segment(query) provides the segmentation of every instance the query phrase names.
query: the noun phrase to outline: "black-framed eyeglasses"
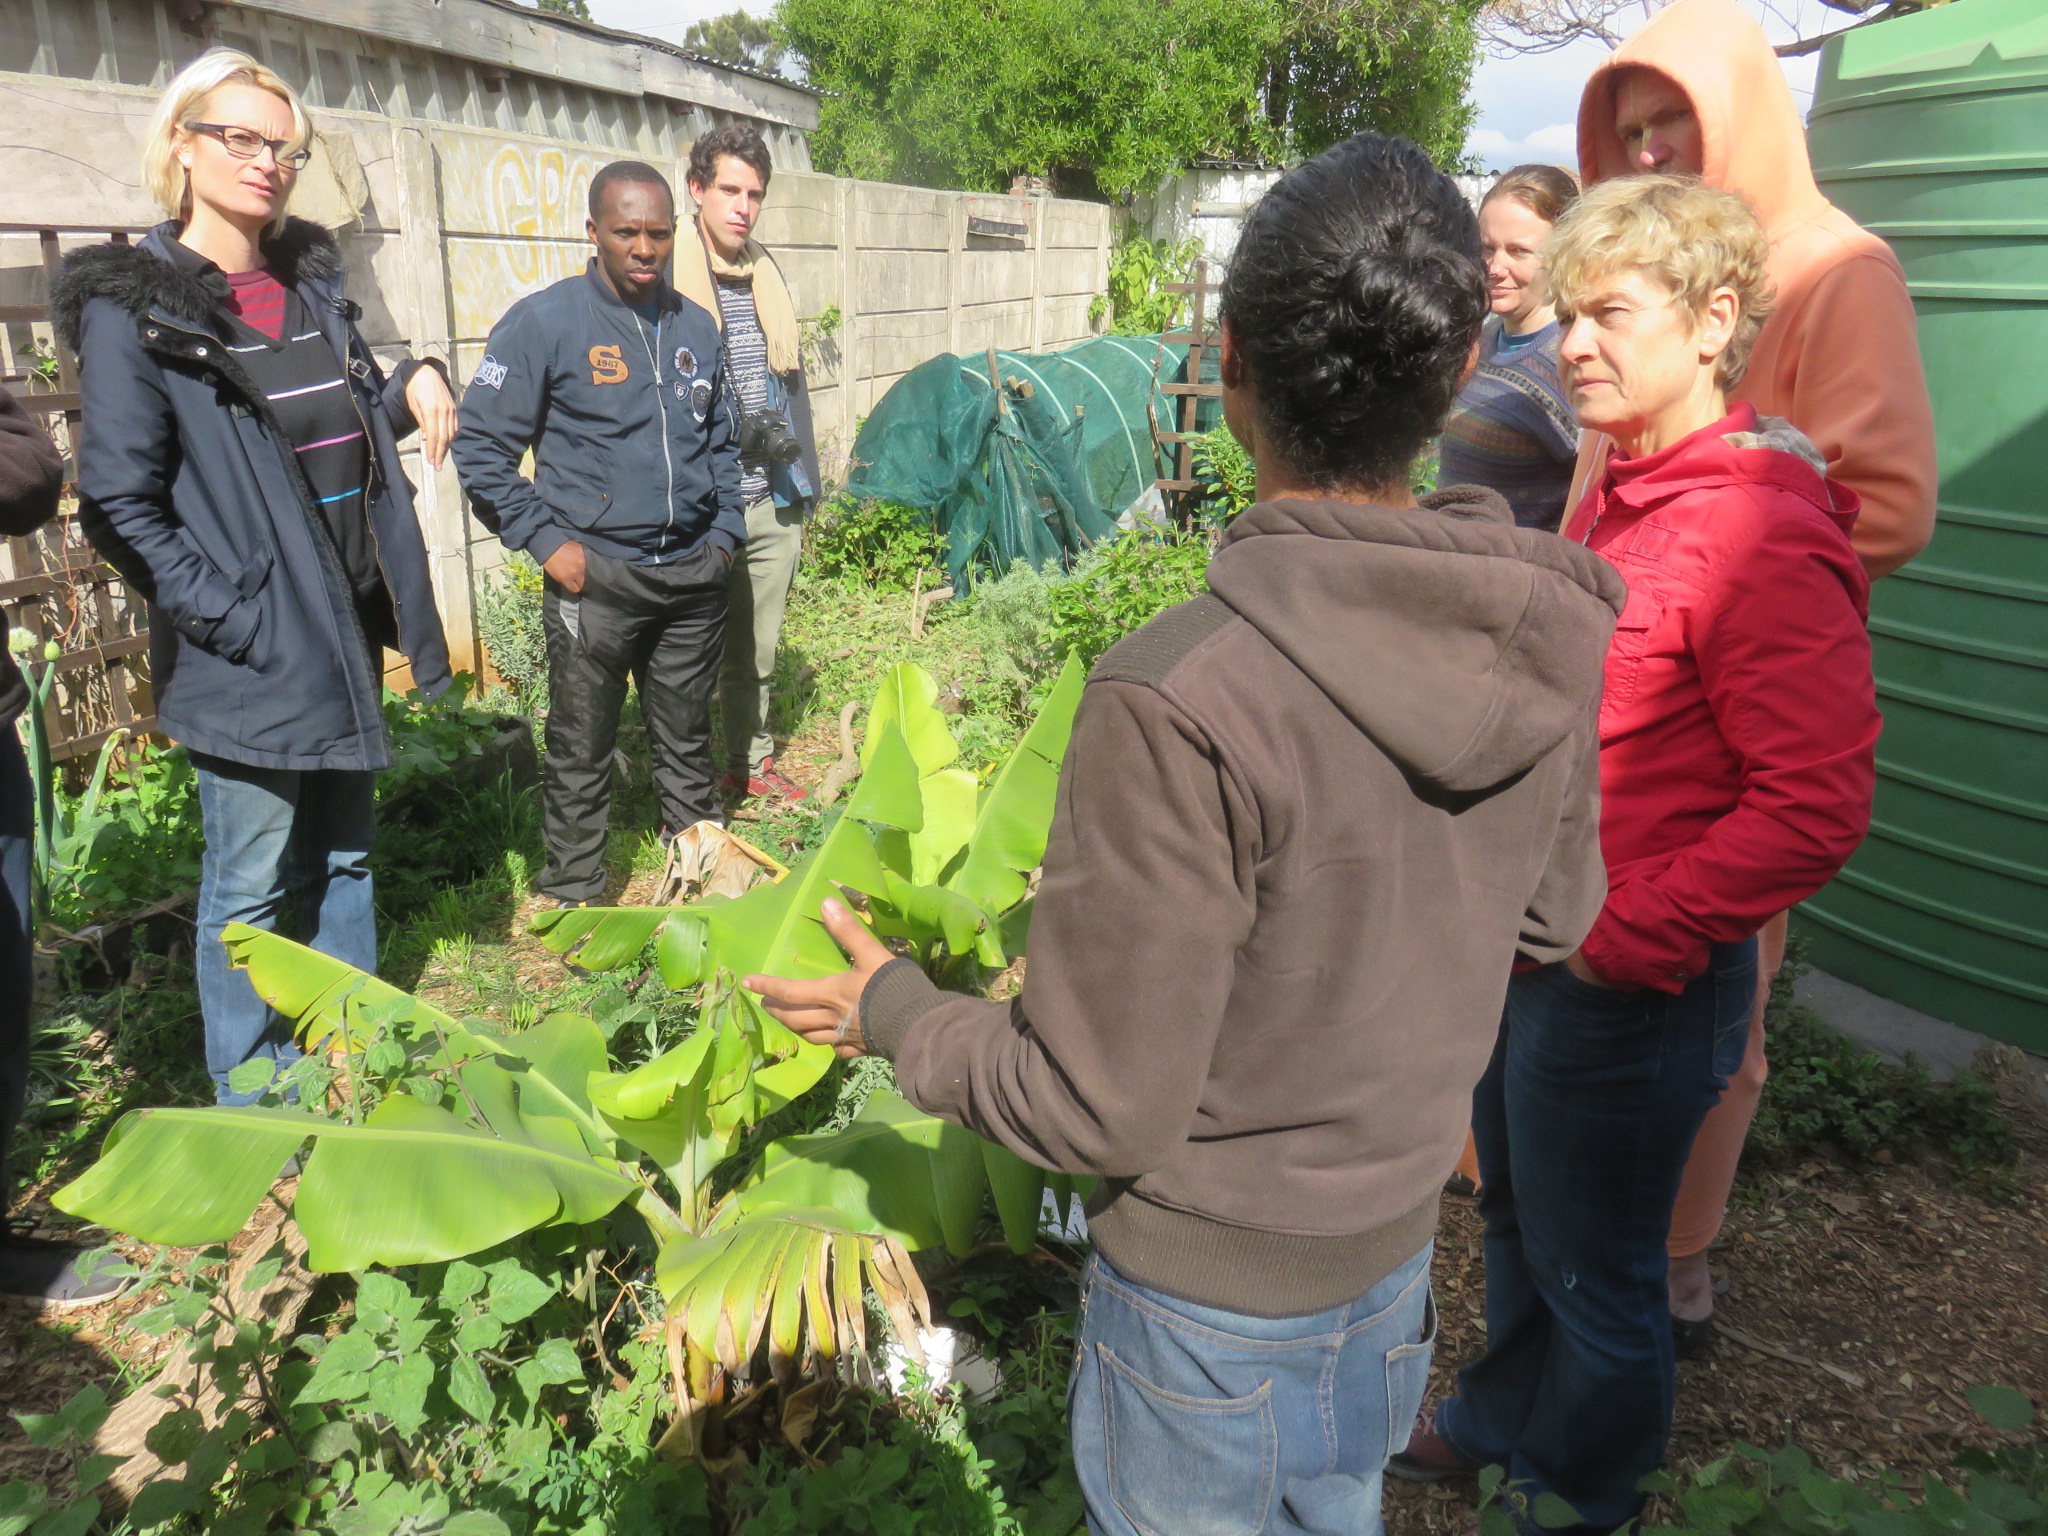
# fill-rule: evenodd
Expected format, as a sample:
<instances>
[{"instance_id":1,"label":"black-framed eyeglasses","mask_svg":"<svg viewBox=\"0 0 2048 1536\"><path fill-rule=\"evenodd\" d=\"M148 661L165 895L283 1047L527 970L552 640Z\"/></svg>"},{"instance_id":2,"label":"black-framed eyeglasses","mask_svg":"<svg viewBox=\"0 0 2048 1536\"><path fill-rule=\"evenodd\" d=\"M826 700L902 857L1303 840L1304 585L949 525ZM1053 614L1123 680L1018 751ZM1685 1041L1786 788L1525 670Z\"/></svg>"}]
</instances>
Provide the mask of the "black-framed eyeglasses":
<instances>
[{"instance_id":1,"label":"black-framed eyeglasses","mask_svg":"<svg viewBox=\"0 0 2048 1536\"><path fill-rule=\"evenodd\" d=\"M296 171L303 168L311 159L311 149L303 148L287 153L287 145L292 141L268 139L250 129L235 126L201 122L189 122L183 125L188 131L205 133L215 137L234 158L253 161L266 147L272 151L277 165Z\"/></svg>"}]
</instances>

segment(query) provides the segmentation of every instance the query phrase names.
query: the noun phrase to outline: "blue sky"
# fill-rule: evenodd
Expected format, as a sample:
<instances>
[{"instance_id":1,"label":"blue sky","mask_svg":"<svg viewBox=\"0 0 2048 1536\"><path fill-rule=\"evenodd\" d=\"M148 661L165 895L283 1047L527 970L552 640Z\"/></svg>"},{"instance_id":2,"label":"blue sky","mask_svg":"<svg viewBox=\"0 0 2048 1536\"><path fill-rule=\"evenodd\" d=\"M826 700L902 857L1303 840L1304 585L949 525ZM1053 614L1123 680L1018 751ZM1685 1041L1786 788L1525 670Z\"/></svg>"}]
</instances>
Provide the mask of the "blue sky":
<instances>
[{"instance_id":1,"label":"blue sky","mask_svg":"<svg viewBox=\"0 0 2048 1536\"><path fill-rule=\"evenodd\" d=\"M1607 51L1600 44L1579 44L1553 53L1484 60L1475 75L1472 89L1479 113L1468 146L1493 170L1528 161L1575 162L1575 111L1583 81ZM680 43L690 22L733 9L734 0L589 0L593 18L600 23ZM1775 40L1830 29L1845 19L1813 0L1742 0L1762 20ZM1815 59L1788 60L1788 76L1802 104L1810 97ZM1631 7L1619 17L1619 31L1632 31L1646 12ZM772 0L747 0L746 8L762 14L772 10Z\"/></svg>"},{"instance_id":2,"label":"blue sky","mask_svg":"<svg viewBox=\"0 0 2048 1536\"><path fill-rule=\"evenodd\" d=\"M1580 43L1553 53L1484 60L1475 74L1472 93L1479 112L1467 147L1495 170L1530 161L1576 164L1576 110L1583 83L1607 52L1603 44ZM1744 0L1745 7L1760 17L1775 42L1831 30L1845 19L1810 0L1779 0L1767 6L1758 0ZM1811 55L1786 61L1788 79L1802 107L1810 100L1818 57ZM1626 34L1641 24L1643 17L1630 8L1617 29Z\"/></svg>"}]
</instances>

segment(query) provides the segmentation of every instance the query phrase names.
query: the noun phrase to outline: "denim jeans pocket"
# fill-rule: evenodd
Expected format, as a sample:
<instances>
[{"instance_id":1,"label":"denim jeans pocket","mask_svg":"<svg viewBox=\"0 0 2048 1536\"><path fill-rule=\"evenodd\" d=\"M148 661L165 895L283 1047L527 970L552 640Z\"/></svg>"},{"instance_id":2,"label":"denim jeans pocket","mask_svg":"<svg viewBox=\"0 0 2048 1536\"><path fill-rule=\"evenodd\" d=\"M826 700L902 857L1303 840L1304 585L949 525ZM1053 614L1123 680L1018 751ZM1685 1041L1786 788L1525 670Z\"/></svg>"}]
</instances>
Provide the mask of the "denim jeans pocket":
<instances>
[{"instance_id":1,"label":"denim jeans pocket","mask_svg":"<svg viewBox=\"0 0 2048 1536\"><path fill-rule=\"evenodd\" d=\"M1242 1398L1218 1399L1170 1392L1139 1376L1105 1344L1096 1344L1104 1388L1110 1494L1119 1510L1143 1536L1253 1536L1264 1527L1277 1473L1278 1443L1270 1380Z\"/></svg>"},{"instance_id":2,"label":"denim jeans pocket","mask_svg":"<svg viewBox=\"0 0 2048 1536\"><path fill-rule=\"evenodd\" d=\"M1385 1361L1388 1415L1387 1445L1390 1453L1397 1452L1407 1445L1426 1393L1438 1323L1437 1311L1432 1294L1427 1302L1421 1336L1417 1341L1396 1345L1388 1351Z\"/></svg>"}]
</instances>

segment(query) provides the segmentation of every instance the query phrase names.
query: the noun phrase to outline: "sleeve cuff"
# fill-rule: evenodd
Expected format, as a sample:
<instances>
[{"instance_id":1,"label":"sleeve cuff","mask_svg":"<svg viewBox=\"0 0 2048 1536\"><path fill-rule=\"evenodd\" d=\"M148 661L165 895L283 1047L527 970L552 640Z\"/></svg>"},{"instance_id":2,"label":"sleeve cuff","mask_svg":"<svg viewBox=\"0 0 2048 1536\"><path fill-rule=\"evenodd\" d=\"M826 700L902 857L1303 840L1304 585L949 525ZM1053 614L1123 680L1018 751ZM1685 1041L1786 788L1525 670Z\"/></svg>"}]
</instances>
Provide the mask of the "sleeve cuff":
<instances>
[{"instance_id":1,"label":"sleeve cuff","mask_svg":"<svg viewBox=\"0 0 2048 1536\"><path fill-rule=\"evenodd\" d=\"M1616 936L1607 914L1603 913L1578 950L1587 964L1607 981L1619 987L1654 989L1674 995L1681 993L1698 972L1683 969L1683 963L1658 963L1613 942Z\"/></svg>"},{"instance_id":2,"label":"sleeve cuff","mask_svg":"<svg viewBox=\"0 0 2048 1536\"><path fill-rule=\"evenodd\" d=\"M569 535L560 527L552 523L543 525L524 545L524 552L538 563L544 565L565 543L570 542Z\"/></svg>"},{"instance_id":3,"label":"sleeve cuff","mask_svg":"<svg viewBox=\"0 0 2048 1536\"><path fill-rule=\"evenodd\" d=\"M739 546L730 532L722 528L714 527L706 536L706 541L714 547L722 549L729 556L735 555Z\"/></svg>"},{"instance_id":4,"label":"sleeve cuff","mask_svg":"<svg viewBox=\"0 0 2048 1536\"><path fill-rule=\"evenodd\" d=\"M889 961L870 978L860 1001L860 1028L870 1050L894 1062L913 1024L942 1000L944 993L932 983L915 961L900 957Z\"/></svg>"}]
</instances>

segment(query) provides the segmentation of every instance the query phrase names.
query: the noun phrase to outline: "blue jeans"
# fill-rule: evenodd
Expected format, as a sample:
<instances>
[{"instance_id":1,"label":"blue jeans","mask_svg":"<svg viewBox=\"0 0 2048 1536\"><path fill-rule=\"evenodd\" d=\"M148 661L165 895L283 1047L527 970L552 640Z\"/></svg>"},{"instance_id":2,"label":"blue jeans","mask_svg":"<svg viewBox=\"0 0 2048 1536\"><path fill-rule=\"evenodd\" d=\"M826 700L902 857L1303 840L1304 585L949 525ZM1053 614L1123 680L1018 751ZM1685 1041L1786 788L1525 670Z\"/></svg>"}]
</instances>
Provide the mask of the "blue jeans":
<instances>
[{"instance_id":1,"label":"blue jeans","mask_svg":"<svg viewBox=\"0 0 2048 1536\"><path fill-rule=\"evenodd\" d=\"M1610 1530L1641 1512L1636 1483L1661 1465L1672 1418L1676 1381L1665 1244L1680 1180L1697 1130L1743 1057L1757 980L1754 939L1716 947L1706 970L1680 994L1618 991L1581 981L1561 963L1513 978L1494 1055L1474 1097L1474 1133L1484 1187L1487 1351L1460 1374L1457 1394L1438 1409L1437 1429L1469 1463L1505 1466L1509 1480L1532 1499L1546 1490L1566 1500L1591 1530Z\"/></svg>"},{"instance_id":2,"label":"blue jeans","mask_svg":"<svg viewBox=\"0 0 2048 1536\"><path fill-rule=\"evenodd\" d=\"M1355 1302L1323 1313L1277 1320L1225 1312L1176 1299L1128 1281L1096 1254L1084 1278L1079 1348L1068 1402L1076 1461L1092 1536L1266 1536L1270 1533L1312 1533L1316 1536L1379 1536L1383 1468L1391 1451L1405 1445L1426 1389L1435 1328L1427 1246Z\"/></svg>"},{"instance_id":3,"label":"blue jeans","mask_svg":"<svg viewBox=\"0 0 2048 1536\"><path fill-rule=\"evenodd\" d=\"M232 1093L227 1083L234 1068L259 1055L285 1063L299 1055L286 1022L259 997L246 974L232 971L220 935L226 924L241 922L263 930L279 930L328 955L374 974L377 962L375 913L368 857L375 833L375 772L331 770L295 771L253 767L193 752L206 840L198 905L197 984L204 1019L207 1064L220 1105L249 1104L255 1095Z\"/></svg>"}]
</instances>

